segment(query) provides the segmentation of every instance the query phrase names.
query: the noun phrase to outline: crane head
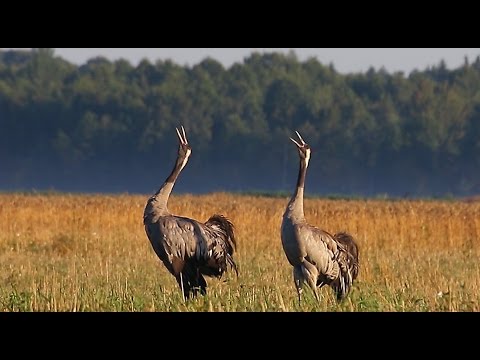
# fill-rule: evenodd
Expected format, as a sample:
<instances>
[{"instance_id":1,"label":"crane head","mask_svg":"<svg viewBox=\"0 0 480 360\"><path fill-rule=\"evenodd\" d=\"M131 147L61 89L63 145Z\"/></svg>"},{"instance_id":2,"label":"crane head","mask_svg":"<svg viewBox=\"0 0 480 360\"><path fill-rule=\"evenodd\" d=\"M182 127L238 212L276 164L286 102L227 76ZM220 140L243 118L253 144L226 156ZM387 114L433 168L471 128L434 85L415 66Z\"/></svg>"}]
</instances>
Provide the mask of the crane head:
<instances>
[{"instance_id":1,"label":"crane head","mask_svg":"<svg viewBox=\"0 0 480 360\"><path fill-rule=\"evenodd\" d=\"M188 158L190 155L192 151L191 147L188 143L186 136L185 130L183 126L181 126L181 132L177 127L176 129L177 135L179 139L179 145L178 156L182 158Z\"/></svg>"},{"instance_id":2,"label":"crane head","mask_svg":"<svg viewBox=\"0 0 480 360\"><path fill-rule=\"evenodd\" d=\"M299 152L299 155L301 160L305 160L307 167L310 158L311 150L310 146L305 142L301 136L298 131L295 131L299 139L299 142L292 138L289 139L296 145Z\"/></svg>"}]
</instances>

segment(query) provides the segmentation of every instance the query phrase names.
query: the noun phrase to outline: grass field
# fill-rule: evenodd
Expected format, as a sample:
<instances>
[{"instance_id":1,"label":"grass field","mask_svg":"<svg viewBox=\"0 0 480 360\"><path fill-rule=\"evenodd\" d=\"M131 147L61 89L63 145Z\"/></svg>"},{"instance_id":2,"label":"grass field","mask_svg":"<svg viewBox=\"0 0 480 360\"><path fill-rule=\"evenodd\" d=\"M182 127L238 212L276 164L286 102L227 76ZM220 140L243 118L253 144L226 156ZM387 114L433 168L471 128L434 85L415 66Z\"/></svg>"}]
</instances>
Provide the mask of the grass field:
<instances>
[{"instance_id":1,"label":"grass field","mask_svg":"<svg viewBox=\"0 0 480 360\"><path fill-rule=\"evenodd\" d=\"M320 290L321 302L317 303L306 288L303 303L299 306L292 276L292 270L282 250L280 238L280 223L288 199L220 194L198 196L173 194L168 207L174 213L204 221L214 213L221 213L230 218L236 227L238 250L234 256L239 266L239 278L232 273L220 280L208 279L208 295L184 303L175 281L155 255L145 234L142 221L144 206L148 196L120 195L116 196L84 195L36 195L0 194L0 311L480 311L480 202L440 201L342 200L305 199L305 215L309 222L332 233L344 230L354 235L360 247L360 274L348 298L339 305L334 299L332 289L325 287Z\"/></svg>"}]
</instances>

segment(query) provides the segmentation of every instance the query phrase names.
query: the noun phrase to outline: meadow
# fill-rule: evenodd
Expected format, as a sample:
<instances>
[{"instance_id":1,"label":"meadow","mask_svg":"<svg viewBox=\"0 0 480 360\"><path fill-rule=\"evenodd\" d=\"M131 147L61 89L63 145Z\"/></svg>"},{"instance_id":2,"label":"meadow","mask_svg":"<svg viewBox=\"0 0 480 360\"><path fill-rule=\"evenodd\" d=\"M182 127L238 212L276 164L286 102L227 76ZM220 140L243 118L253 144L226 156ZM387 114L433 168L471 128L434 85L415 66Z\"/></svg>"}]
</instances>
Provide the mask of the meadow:
<instances>
[{"instance_id":1,"label":"meadow","mask_svg":"<svg viewBox=\"0 0 480 360\"><path fill-rule=\"evenodd\" d=\"M320 290L320 302L316 302L311 292L305 289L302 304L298 303L291 268L283 252L280 237L280 225L288 197L268 197L216 193L207 195L172 195L168 206L172 213L205 221L214 213L224 214L235 224L238 247L234 257L239 267L239 277L233 271L220 280L208 278L208 295L185 302L175 281L156 256L145 234L142 221L143 211L148 195L4 194L0 194L0 311L275 311L480 311L480 201L426 200L354 200L305 198L305 215L309 222L330 232L347 231L356 237L360 250L360 274L345 302L337 303L330 288L325 287Z\"/></svg>"}]
</instances>

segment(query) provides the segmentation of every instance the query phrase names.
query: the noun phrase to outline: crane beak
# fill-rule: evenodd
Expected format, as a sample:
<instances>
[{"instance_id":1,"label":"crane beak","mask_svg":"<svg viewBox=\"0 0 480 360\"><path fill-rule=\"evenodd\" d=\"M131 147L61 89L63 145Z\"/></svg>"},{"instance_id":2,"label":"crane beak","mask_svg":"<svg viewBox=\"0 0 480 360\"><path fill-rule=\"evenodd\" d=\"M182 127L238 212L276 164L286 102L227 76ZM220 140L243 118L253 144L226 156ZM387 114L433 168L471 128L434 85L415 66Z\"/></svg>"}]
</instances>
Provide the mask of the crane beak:
<instances>
[{"instance_id":1,"label":"crane beak","mask_svg":"<svg viewBox=\"0 0 480 360\"><path fill-rule=\"evenodd\" d=\"M300 143L295 140L294 139L290 137L290 140L295 143L296 146L300 148L305 147L305 145L307 145L301 136L298 131L295 131L297 135L300 140Z\"/></svg>"},{"instance_id":2,"label":"crane beak","mask_svg":"<svg viewBox=\"0 0 480 360\"><path fill-rule=\"evenodd\" d=\"M178 128L176 128L176 131L181 144L183 145L187 145L188 143L186 136L185 130L183 126L181 126L182 134L180 132ZM183 133L183 137L182 135Z\"/></svg>"},{"instance_id":3,"label":"crane beak","mask_svg":"<svg viewBox=\"0 0 480 360\"><path fill-rule=\"evenodd\" d=\"M306 143L301 136L297 130L296 133L301 142L303 146L307 144Z\"/></svg>"}]
</instances>

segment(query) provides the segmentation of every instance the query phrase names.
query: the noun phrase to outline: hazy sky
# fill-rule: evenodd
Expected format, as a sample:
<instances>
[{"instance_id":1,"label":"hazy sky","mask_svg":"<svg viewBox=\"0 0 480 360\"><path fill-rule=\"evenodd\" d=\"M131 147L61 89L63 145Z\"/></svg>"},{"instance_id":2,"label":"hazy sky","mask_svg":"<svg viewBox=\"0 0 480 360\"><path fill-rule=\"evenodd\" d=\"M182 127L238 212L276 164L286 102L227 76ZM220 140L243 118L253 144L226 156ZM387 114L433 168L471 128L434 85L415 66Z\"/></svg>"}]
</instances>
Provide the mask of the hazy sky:
<instances>
[{"instance_id":1,"label":"hazy sky","mask_svg":"<svg viewBox=\"0 0 480 360\"><path fill-rule=\"evenodd\" d=\"M466 55L472 63L480 53L480 48L290 48L158 48L55 48L55 54L77 64L82 64L92 57L101 55L111 60L122 58L129 60L135 66L143 58L147 58L153 62L158 59L170 59L181 65L192 65L196 64L208 56L212 57L228 67L236 62L241 62L253 52L268 52L277 51L287 53L293 49L301 61L305 60L311 57L316 57L321 63L326 64L332 62L337 70L342 73L365 71L371 66L378 70L383 66L388 72L403 71L407 74L415 69L422 70L431 65L436 65L443 59L446 63L448 68L453 69L463 64Z\"/></svg>"}]
</instances>

